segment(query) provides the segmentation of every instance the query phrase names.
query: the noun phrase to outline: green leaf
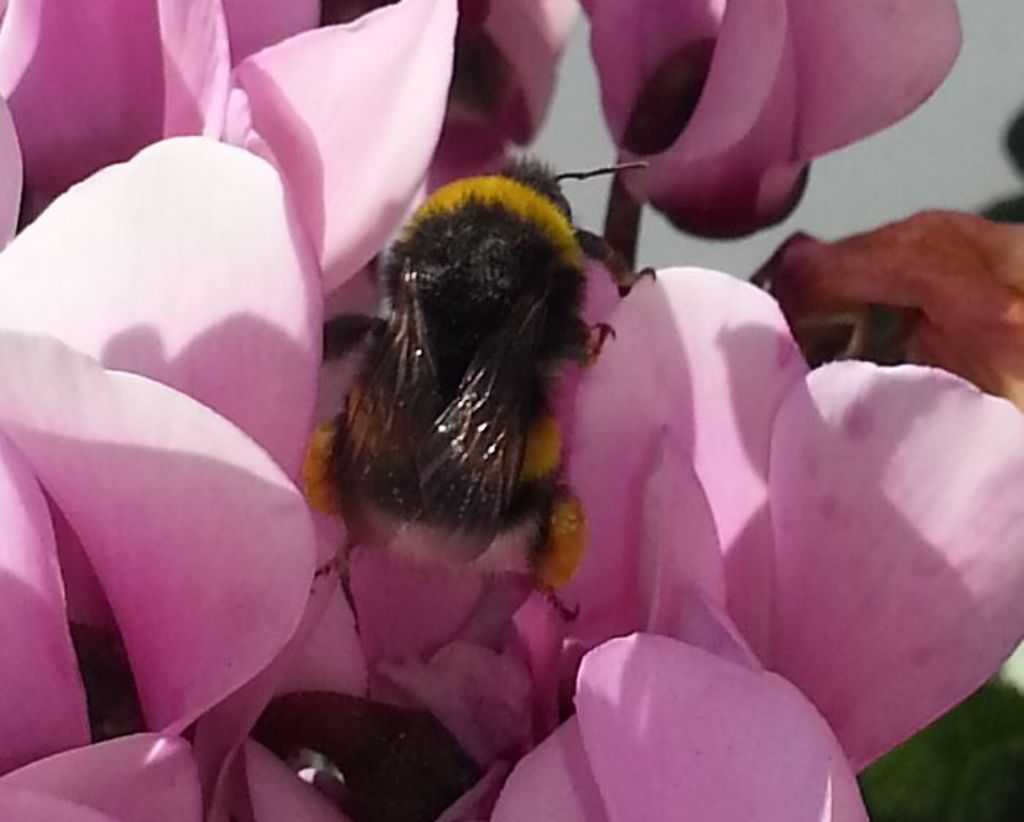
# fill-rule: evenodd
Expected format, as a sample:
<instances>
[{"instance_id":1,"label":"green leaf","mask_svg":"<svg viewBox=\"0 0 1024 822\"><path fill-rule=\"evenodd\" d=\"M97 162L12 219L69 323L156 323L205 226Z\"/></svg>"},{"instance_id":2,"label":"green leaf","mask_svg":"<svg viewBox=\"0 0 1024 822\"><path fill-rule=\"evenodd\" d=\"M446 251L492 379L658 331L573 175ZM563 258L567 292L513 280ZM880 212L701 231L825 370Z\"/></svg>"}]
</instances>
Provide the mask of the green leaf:
<instances>
[{"instance_id":1,"label":"green leaf","mask_svg":"<svg viewBox=\"0 0 1024 822\"><path fill-rule=\"evenodd\" d=\"M877 762L861 775L861 785L872 822L1021 822L1024 816L1024 696L1013 687L993 681L945 716Z\"/></svg>"}]
</instances>

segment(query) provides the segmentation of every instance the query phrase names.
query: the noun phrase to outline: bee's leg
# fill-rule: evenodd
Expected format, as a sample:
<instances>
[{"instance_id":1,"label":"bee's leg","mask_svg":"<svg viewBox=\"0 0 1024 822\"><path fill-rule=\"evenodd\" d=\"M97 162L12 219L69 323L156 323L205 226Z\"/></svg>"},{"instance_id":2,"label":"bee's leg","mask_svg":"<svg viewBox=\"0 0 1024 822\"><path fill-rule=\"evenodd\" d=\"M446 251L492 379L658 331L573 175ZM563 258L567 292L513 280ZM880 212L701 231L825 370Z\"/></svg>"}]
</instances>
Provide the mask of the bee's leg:
<instances>
[{"instance_id":1,"label":"bee's leg","mask_svg":"<svg viewBox=\"0 0 1024 822\"><path fill-rule=\"evenodd\" d=\"M539 547L534 560L534 573L537 587L548 592L564 616L573 615L573 611L565 606L555 598L554 591L570 581L580 567L588 538L586 516L579 500L562 492L555 500L550 510L543 543Z\"/></svg>"},{"instance_id":2,"label":"bee's leg","mask_svg":"<svg viewBox=\"0 0 1024 822\"><path fill-rule=\"evenodd\" d=\"M549 602L559 615L565 622L572 622L578 618L580 611L580 607L578 603L572 606L568 606L562 601L554 590L547 590L546 595Z\"/></svg>"},{"instance_id":3,"label":"bee's leg","mask_svg":"<svg viewBox=\"0 0 1024 822\"><path fill-rule=\"evenodd\" d=\"M381 318L360 314L340 314L325 321L323 328L323 359L327 361L338 359L349 353L372 331L381 326L385 322Z\"/></svg>"},{"instance_id":4,"label":"bee's leg","mask_svg":"<svg viewBox=\"0 0 1024 822\"><path fill-rule=\"evenodd\" d=\"M646 267L636 272L619 251L618 251L602 236L584 229L576 229L576 238L584 254L588 257L605 266L618 289L621 296L626 296L639 279L645 276L656 277L654 268Z\"/></svg>"}]
</instances>

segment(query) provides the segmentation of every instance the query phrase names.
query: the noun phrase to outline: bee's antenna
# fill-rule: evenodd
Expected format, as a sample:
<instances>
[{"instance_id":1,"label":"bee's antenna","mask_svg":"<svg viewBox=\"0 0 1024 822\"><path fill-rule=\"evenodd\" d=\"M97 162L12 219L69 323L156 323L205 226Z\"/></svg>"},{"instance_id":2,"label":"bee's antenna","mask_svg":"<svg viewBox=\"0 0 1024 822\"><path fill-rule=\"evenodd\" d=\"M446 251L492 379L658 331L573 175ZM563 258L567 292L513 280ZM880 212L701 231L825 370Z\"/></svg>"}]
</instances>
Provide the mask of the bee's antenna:
<instances>
[{"instance_id":1,"label":"bee's antenna","mask_svg":"<svg viewBox=\"0 0 1024 822\"><path fill-rule=\"evenodd\" d=\"M644 161L633 161L599 168L583 172L569 172L556 175L555 179L559 181L566 180L582 180L597 176L612 174L621 171L646 168L648 167L648 163Z\"/></svg>"}]
</instances>

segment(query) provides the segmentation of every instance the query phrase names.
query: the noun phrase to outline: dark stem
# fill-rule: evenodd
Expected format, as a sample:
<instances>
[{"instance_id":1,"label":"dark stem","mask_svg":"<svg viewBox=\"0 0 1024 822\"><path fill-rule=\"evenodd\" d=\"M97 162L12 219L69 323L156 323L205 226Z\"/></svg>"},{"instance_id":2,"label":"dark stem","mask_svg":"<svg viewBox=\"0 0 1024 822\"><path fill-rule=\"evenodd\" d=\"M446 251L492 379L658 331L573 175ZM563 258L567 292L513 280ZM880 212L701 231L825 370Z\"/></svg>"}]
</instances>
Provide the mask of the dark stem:
<instances>
[{"instance_id":1,"label":"dark stem","mask_svg":"<svg viewBox=\"0 0 1024 822\"><path fill-rule=\"evenodd\" d=\"M610 191L604 226L604 236L608 243L618 252L628 265L629 270L635 269L639 234L642 204L635 199L622 181L620 174L615 174Z\"/></svg>"}]
</instances>

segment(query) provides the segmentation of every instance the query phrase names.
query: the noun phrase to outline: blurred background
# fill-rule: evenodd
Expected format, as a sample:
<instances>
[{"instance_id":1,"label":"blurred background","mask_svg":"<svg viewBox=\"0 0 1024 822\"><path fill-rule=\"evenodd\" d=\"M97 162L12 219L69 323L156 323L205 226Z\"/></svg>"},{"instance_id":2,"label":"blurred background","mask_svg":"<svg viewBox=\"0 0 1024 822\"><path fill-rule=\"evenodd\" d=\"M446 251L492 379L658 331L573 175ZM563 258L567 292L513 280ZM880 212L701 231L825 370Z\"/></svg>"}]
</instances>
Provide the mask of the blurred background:
<instances>
[{"instance_id":1,"label":"blurred background","mask_svg":"<svg viewBox=\"0 0 1024 822\"><path fill-rule=\"evenodd\" d=\"M637 263L642 266L697 265L748 277L792 231L803 230L828 240L870 228L930 207L975 211L1024 195L1024 172L1016 170L1005 147L1005 136L1011 122L1024 108L1024 0L958 0L964 35L962 52L950 76L931 99L909 117L884 132L814 162L807 192L798 209L782 224L741 241L705 241L679 233L657 214L645 209ZM561 77L551 113L535 147L535 153L560 171L579 170L607 164L615 156L601 116L598 84L590 61L587 26L581 15L562 64ZM579 224L599 231L603 222L608 178L566 184Z\"/></svg>"}]
</instances>

